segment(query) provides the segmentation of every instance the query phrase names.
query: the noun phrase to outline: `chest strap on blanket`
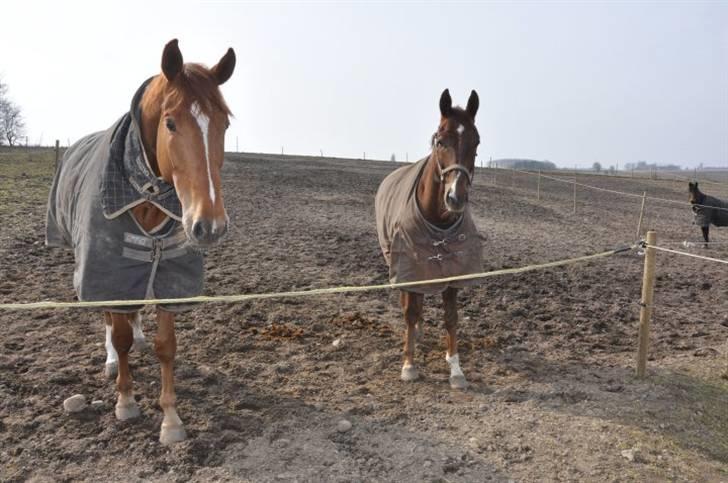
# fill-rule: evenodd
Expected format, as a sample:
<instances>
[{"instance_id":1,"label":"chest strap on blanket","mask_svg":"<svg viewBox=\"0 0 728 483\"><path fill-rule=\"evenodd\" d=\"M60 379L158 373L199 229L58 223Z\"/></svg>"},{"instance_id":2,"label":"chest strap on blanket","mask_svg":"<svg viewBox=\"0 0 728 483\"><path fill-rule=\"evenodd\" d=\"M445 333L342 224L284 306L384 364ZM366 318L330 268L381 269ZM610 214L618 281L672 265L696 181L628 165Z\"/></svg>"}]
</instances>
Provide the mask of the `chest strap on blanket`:
<instances>
[{"instance_id":1,"label":"chest strap on blanket","mask_svg":"<svg viewBox=\"0 0 728 483\"><path fill-rule=\"evenodd\" d=\"M180 257L187 253L187 247L181 246L186 240L186 236L183 231L171 237L162 239L147 237L140 235L124 232L124 242L128 244L147 248L150 250L143 250L127 247L123 247L122 252L123 257L140 261L152 263L158 261Z\"/></svg>"},{"instance_id":2,"label":"chest strap on blanket","mask_svg":"<svg viewBox=\"0 0 728 483\"><path fill-rule=\"evenodd\" d=\"M186 238L184 231L180 230L177 233L167 238L153 238L126 232L124 234L124 242L128 244L144 247L150 250L141 250L124 246L121 253L123 257L143 262L147 262L152 264L151 271L147 285L146 292L146 298L155 298L153 287L159 263L165 260L180 257L188 253L188 249L184 245Z\"/></svg>"}]
</instances>

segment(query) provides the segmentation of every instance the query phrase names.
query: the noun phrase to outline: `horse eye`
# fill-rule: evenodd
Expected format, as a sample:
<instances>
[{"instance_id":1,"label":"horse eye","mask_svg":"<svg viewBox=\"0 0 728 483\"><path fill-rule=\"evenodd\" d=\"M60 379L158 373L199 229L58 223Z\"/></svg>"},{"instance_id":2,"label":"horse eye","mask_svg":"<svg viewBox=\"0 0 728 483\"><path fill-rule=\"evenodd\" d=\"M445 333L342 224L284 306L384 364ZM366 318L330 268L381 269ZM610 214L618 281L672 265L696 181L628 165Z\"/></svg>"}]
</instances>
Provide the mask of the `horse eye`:
<instances>
[{"instance_id":1,"label":"horse eye","mask_svg":"<svg viewBox=\"0 0 728 483\"><path fill-rule=\"evenodd\" d=\"M168 118L165 120L165 124L168 130L172 132L175 132L176 130L176 126L174 120L170 118Z\"/></svg>"}]
</instances>

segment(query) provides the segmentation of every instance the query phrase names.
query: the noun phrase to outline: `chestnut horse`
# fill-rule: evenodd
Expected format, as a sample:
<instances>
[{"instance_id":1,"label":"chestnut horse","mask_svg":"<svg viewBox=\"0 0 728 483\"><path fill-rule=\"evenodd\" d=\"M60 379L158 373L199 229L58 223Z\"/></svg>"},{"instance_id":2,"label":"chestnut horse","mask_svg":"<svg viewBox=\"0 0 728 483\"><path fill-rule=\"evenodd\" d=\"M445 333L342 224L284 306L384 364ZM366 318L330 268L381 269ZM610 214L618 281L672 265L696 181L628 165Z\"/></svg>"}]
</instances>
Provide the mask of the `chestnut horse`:
<instances>
[{"instance_id":1,"label":"chestnut horse","mask_svg":"<svg viewBox=\"0 0 728 483\"><path fill-rule=\"evenodd\" d=\"M404 282L433 279L482 271L481 243L468 209L469 191L471 186L477 149L480 139L474 122L479 105L478 94L472 91L465 109L454 107L448 89L441 94L439 105L441 117L437 131L432 137L432 150L428 157L415 164L403 167L390 174L380 185L375 202L379 240L390 271L390 282ZM442 293L447 344L446 359L450 367L450 386L455 389L464 389L468 385L459 363L457 336L458 315L457 308L458 289L472 282L458 282L435 286L421 285L401 290L400 301L406 324L404 343L404 361L400 379L411 382L419 377L414 361L415 338L422 318L424 293Z\"/></svg>"},{"instance_id":2,"label":"chestnut horse","mask_svg":"<svg viewBox=\"0 0 728 483\"><path fill-rule=\"evenodd\" d=\"M218 87L232 76L236 60L232 48L210 69L198 64L184 63L176 38L164 47L161 62L162 73L142 84L132 104L132 113L124 117L104 138L110 142L100 143L91 135L70 148L58 170L49 202L48 244L73 247L76 257L74 284L81 300L108 300L108 293L134 298L198 295L201 290L203 275L202 249L214 245L227 231L228 221L220 186L220 175L224 154L224 135L229 123L230 112ZM105 176L134 188L118 210L104 208L103 218L97 214L98 207L85 208L91 214L81 220L86 225L90 218L97 226L69 230L68 217L61 214L61 208L69 203L69 186L80 189L88 186L68 184L68 175L87 165L93 170L101 161L87 163L88 153L107 158L120 151L125 164ZM105 308L107 375L116 377L118 396L115 413L118 420L139 417L140 411L133 395L128 356L134 342L138 346L144 342L137 307ZM162 444L178 442L187 437L176 409L173 366L176 352L175 312L184 307L170 305L156 307L157 333L153 344L161 366L161 394L159 402L164 414L160 435ZM103 246L103 256L91 256L99 252L98 246L108 241L104 230L115 223L123 223L123 246L116 251L116 245ZM120 196L121 188L112 185L103 201L112 205ZM143 184L128 173L140 169L146 177ZM112 279L118 280L103 293L97 287ZM100 194L93 194L86 205L99 205ZM132 269L143 270L143 276L131 276ZM127 132L125 140L117 141L120 131ZM92 276L94 281L84 285L83 278ZM78 239L79 230L87 233L83 239ZM139 246L152 249L143 252Z\"/></svg>"}]
</instances>

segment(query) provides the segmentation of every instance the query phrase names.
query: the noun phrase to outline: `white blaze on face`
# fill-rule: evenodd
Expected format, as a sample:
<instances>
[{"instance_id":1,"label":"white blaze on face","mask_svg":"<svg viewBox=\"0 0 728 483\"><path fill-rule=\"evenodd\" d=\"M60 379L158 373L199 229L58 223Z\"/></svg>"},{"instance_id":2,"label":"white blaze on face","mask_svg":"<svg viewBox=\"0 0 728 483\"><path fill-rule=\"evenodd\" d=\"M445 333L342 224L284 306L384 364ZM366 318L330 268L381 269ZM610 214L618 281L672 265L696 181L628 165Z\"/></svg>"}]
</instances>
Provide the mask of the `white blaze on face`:
<instances>
[{"instance_id":1,"label":"white blaze on face","mask_svg":"<svg viewBox=\"0 0 728 483\"><path fill-rule=\"evenodd\" d=\"M448 194L455 191L457 188L458 183L460 179L462 172L458 171L455 174L454 180L450 183L446 185L445 194L445 199L447 203L448 198Z\"/></svg>"},{"instance_id":2,"label":"white blaze on face","mask_svg":"<svg viewBox=\"0 0 728 483\"><path fill-rule=\"evenodd\" d=\"M216 196L214 186L211 175L208 140L209 122L209 118L202 110L198 102L194 102L191 106L191 113L195 119L201 131L204 144L207 170L209 185L209 194L212 204L214 205Z\"/></svg>"},{"instance_id":3,"label":"white blaze on face","mask_svg":"<svg viewBox=\"0 0 728 483\"><path fill-rule=\"evenodd\" d=\"M462 124L458 126L456 130L461 137L465 129L464 124L463 126Z\"/></svg>"}]
</instances>

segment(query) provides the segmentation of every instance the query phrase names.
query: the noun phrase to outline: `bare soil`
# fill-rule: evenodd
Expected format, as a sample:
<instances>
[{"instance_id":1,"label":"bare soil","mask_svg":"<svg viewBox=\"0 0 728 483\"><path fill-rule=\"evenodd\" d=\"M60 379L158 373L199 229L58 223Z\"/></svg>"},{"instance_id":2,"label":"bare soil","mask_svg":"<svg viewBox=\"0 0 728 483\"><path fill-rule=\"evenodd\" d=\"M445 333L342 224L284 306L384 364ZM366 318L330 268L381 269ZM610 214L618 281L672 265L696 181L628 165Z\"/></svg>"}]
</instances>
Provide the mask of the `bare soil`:
<instances>
[{"instance_id":1,"label":"bare soil","mask_svg":"<svg viewBox=\"0 0 728 483\"><path fill-rule=\"evenodd\" d=\"M179 411L190 438L170 448L159 445L159 367L152 352L133 353L132 370L142 417L127 423L114 419L115 387L103 377L103 321L100 313L78 310L0 312L0 481L664 481L728 481L728 271L725 266L659 252L655 308L646 381L634 378L643 256L634 251L605 259L519 275L489 278L460 294L460 359L471 386L466 392L449 389L439 296L426 298L425 332L416 355L422 378L413 384L399 381L403 324L396 291L201 306L179 318L176 375ZM386 162L258 155L230 155L224 171L224 196L234 228L223 244L208 253L206 294L252 293L385 282L387 271L376 240L372 202L378 184L397 164ZM540 201L536 199L536 177L479 168L471 200L477 224L484 237L484 270L521 266L601 251L635 242L640 199L577 189L577 213L572 213L572 186L543 180ZM71 253L44 247L44 215L53 162L49 151L0 152L0 301L73 300ZM649 202L644 226L657 230L659 243L684 250L677 242L699 238L688 206ZM612 189L685 201L687 183L582 175L579 181ZM104 403L72 416L63 412L62 400L76 393ZM728 259L728 245L686 248L691 252ZM144 311L144 327L150 339L155 331L152 311ZM719 197L728 191L717 184L703 188ZM728 230L712 230L715 241L728 241ZM353 424L347 432L336 431L342 418Z\"/></svg>"}]
</instances>

